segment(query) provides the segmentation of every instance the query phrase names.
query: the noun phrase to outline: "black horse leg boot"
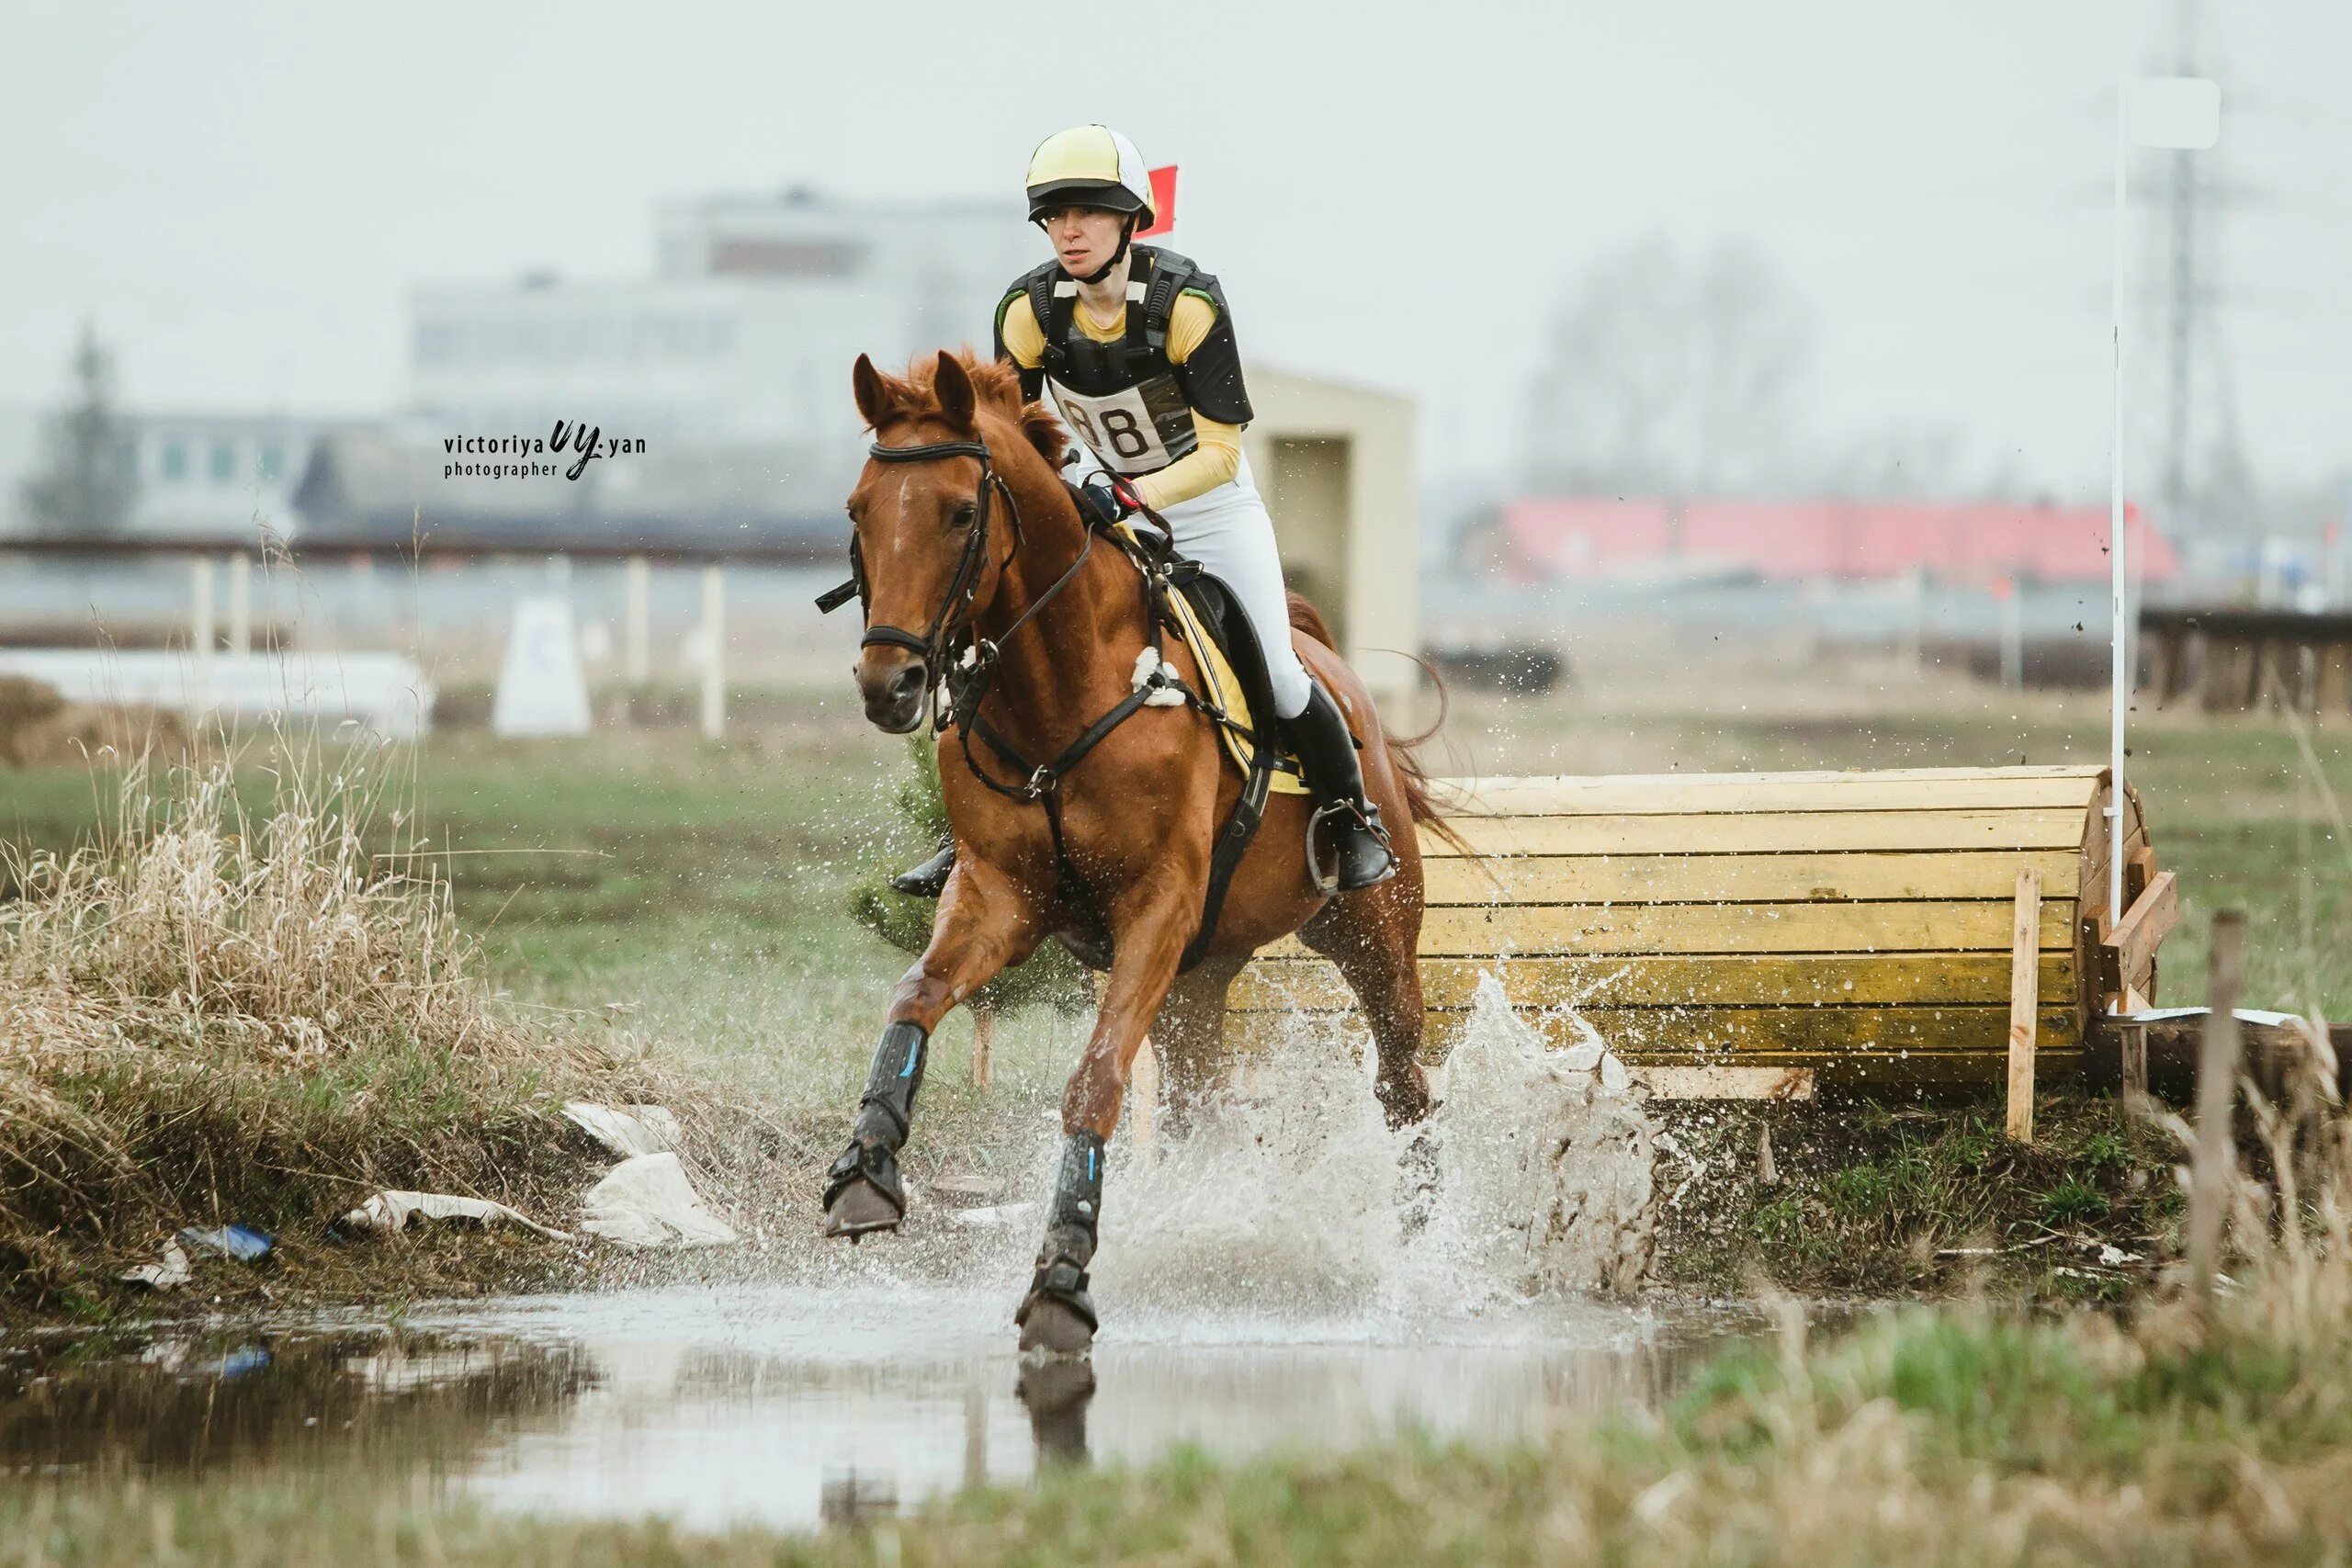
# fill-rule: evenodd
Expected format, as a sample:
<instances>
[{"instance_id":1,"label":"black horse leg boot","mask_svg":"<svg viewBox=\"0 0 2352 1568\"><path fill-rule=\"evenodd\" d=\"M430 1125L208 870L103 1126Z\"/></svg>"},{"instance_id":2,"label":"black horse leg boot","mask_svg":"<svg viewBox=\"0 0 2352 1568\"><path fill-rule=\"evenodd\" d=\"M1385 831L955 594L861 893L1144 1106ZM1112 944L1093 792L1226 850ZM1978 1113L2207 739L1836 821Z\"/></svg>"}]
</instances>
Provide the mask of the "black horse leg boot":
<instances>
[{"instance_id":1,"label":"black horse leg boot","mask_svg":"<svg viewBox=\"0 0 2352 1568\"><path fill-rule=\"evenodd\" d=\"M889 884L892 889L903 895L930 898L939 898L956 863L956 847L952 841L922 863L891 878Z\"/></svg>"},{"instance_id":2,"label":"black horse leg boot","mask_svg":"<svg viewBox=\"0 0 2352 1568\"><path fill-rule=\"evenodd\" d=\"M1099 1324L1088 1290L1090 1265L1097 1246L1104 1157L1104 1140L1083 1128L1067 1136L1044 1239L1031 1289L1016 1312L1023 1350L1077 1356L1088 1350Z\"/></svg>"},{"instance_id":3,"label":"black horse leg boot","mask_svg":"<svg viewBox=\"0 0 2352 1568\"><path fill-rule=\"evenodd\" d=\"M895 1158L910 1133L912 1106L923 1077L927 1055L925 1032L912 1021L888 1024L877 1047L849 1145L829 1170L824 1193L827 1235L856 1238L870 1231L895 1229L903 1218L907 1205Z\"/></svg>"},{"instance_id":4,"label":"black horse leg boot","mask_svg":"<svg viewBox=\"0 0 2352 1568\"><path fill-rule=\"evenodd\" d=\"M1376 885L1395 874L1396 861L1377 808L1365 795L1356 743L1338 705L1319 680L1311 680L1310 702L1300 715L1282 722L1318 805L1306 840L1310 873L1324 892L1347 892ZM1336 877L1326 873L1318 857L1314 826L1327 824L1336 866Z\"/></svg>"}]
</instances>

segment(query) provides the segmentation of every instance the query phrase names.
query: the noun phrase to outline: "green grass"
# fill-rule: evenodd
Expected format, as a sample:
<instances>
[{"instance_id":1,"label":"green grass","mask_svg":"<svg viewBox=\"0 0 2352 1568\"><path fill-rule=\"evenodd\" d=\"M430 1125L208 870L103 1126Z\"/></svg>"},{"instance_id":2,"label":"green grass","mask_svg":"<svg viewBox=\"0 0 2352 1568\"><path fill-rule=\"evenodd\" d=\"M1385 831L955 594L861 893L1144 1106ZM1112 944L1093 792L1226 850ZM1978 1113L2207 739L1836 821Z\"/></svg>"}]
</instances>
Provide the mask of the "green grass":
<instances>
[{"instance_id":1,"label":"green grass","mask_svg":"<svg viewBox=\"0 0 2352 1568\"><path fill-rule=\"evenodd\" d=\"M481 944L486 974L530 1017L763 1110L810 1154L829 1148L859 1083L903 953L858 926L849 908L859 884L930 849L897 807L909 775L902 742L872 732L846 701L778 696L723 746L669 730L607 729L581 741L502 743L476 731L435 736L413 758L420 828L453 887L458 923ZM2112 1288L2052 1272L2057 1253L2022 1250L1992 1265L1938 1263L1934 1252L1954 1247L2020 1248L2048 1231L2091 1231L2137 1253L2168 1224L2163 1156L2107 1111L2057 1100L2043 1111L2044 1148L2015 1156L1986 1105L1921 1113L1775 1112L1782 1190L1752 1190L1753 1126L1738 1111L1685 1133L1718 1173L1669 1221L1661 1263L1671 1283L1732 1290L1756 1267L1801 1289L1867 1292L1935 1288L1988 1267L2005 1283L2072 1296ZM2352 1012L2352 893L2290 738L2271 722L2151 716L2138 728L2133 764L2162 863L2180 872L2186 919L2165 950L2161 996L2199 1000L2205 930L2213 908L2237 904L2251 912L2246 1001ZM1451 726L1453 762L1495 772L1793 768L2097 760L2104 737L2097 697L2018 699L1947 689L1893 693L1888 713L1772 694L1713 694L1713 708L1623 712L1631 686L1603 675L1587 693L1547 703L1460 700ZM1015 1160L1073 1057L1083 1022L1029 1008L998 1030L998 1087L975 1092L963 1065L971 1026L961 1010L944 1028L909 1168L920 1179L949 1157ZM0 837L30 846L63 843L98 820L106 792L85 774L0 773ZM2319 741L2331 780L2352 795L2352 764L2333 732ZM249 802L270 787L257 773L243 780Z\"/></svg>"},{"instance_id":2,"label":"green grass","mask_svg":"<svg viewBox=\"0 0 2352 1568\"><path fill-rule=\"evenodd\" d=\"M2175 1238L2178 1202L2169 1172L2176 1154L2154 1130L2129 1119L2116 1101L2052 1094L2038 1102L2036 1144L2019 1146L2003 1134L2003 1107L1993 1099L1919 1108L1849 1103L1764 1108L1729 1104L1673 1111L1668 1125L1689 1159L1705 1162L1711 1177L1664 1215L1653 1277L1667 1284L1706 1294L1742 1293L1758 1272L1787 1288L1819 1294L1885 1295L1972 1289L2060 1300L2120 1298L2145 1284L2155 1258ZM1770 1127L1778 1181L1767 1187L1758 1177L1755 1155L1758 1124ZM1670 1190L1685 1174L1683 1158L1669 1157L1660 1170ZM2101 1261L2103 1245L2133 1256L2132 1262Z\"/></svg>"}]
</instances>

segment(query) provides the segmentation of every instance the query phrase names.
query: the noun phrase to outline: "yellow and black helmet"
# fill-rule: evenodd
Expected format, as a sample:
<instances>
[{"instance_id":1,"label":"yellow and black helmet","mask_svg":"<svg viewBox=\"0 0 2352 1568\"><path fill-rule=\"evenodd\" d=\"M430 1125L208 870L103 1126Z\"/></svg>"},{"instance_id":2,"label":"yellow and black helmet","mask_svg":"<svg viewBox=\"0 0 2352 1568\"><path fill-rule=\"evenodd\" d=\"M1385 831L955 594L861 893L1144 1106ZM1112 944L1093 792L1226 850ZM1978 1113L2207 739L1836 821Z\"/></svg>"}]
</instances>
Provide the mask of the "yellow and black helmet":
<instances>
[{"instance_id":1,"label":"yellow and black helmet","mask_svg":"<svg viewBox=\"0 0 2352 1568\"><path fill-rule=\"evenodd\" d=\"M1069 206L1087 206L1139 217L1140 226L1149 228L1155 220L1149 177L1140 154L1126 137L1106 127L1091 123L1062 130L1040 142L1031 156L1025 182L1030 219L1035 222L1052 210Z\"/></svg>"}]
</instances>

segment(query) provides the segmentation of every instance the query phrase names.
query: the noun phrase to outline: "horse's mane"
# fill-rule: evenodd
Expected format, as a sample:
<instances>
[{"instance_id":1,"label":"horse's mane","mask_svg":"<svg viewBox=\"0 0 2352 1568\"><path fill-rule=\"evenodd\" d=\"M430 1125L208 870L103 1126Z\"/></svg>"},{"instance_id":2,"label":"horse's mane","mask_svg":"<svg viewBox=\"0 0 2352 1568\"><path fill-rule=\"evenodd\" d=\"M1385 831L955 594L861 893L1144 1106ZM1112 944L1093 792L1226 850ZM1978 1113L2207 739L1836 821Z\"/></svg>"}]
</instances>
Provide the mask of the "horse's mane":
<instances>
[{"instance_id":1,"label":"horse's mane","mask_svg":"<svg viewBox=\"0 0 2352 1568\"><path fill-rule=\"evenodd\" d=\"M1067 451L1067 434L1058 418L1041 401L1029 401L1023 397L1018 368L1009 361L980 358L969 346L954 351L952 356L961 365L972 384L979 404L991 409L1013 423L1053 469L1058 473ZM899 407L893 418L913 418L942 412L933 385L939 363L937 354L918 355L900 378L883 377Z\"/></svg>"}]
</instances>

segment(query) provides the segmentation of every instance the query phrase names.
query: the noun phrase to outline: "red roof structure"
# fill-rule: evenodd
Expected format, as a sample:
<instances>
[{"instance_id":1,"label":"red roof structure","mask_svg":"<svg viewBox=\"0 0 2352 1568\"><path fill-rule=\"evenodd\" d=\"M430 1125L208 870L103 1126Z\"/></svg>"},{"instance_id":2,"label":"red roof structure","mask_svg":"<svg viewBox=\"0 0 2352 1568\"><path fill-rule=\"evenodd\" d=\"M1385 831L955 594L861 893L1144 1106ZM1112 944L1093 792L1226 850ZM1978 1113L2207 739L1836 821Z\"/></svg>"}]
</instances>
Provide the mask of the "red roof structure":
<instances>
[{"instance_id":1,"label":"red roof structure","mask_svg":"<svg viewBox=\"0 0 2352 1568\"><path fill-rule=\"evenodd\" d=\"M1901 576L1917 570L1944 579L2015 579L2042 582L2107 579L2109 513L2103 508L2068 508L1995 503L1691 501L1526 498L1505 503L1501 524L1511 552L1531 577L1572 580L1646 577L1707 570L1773 580L1825 578L1860 580ZM2137 508L2128 508L2125 526L2133 576L2146 582L2167 582L2180 574L2180 559L2168 540L2150 529Z\"/></svg>"}]
</instances>

